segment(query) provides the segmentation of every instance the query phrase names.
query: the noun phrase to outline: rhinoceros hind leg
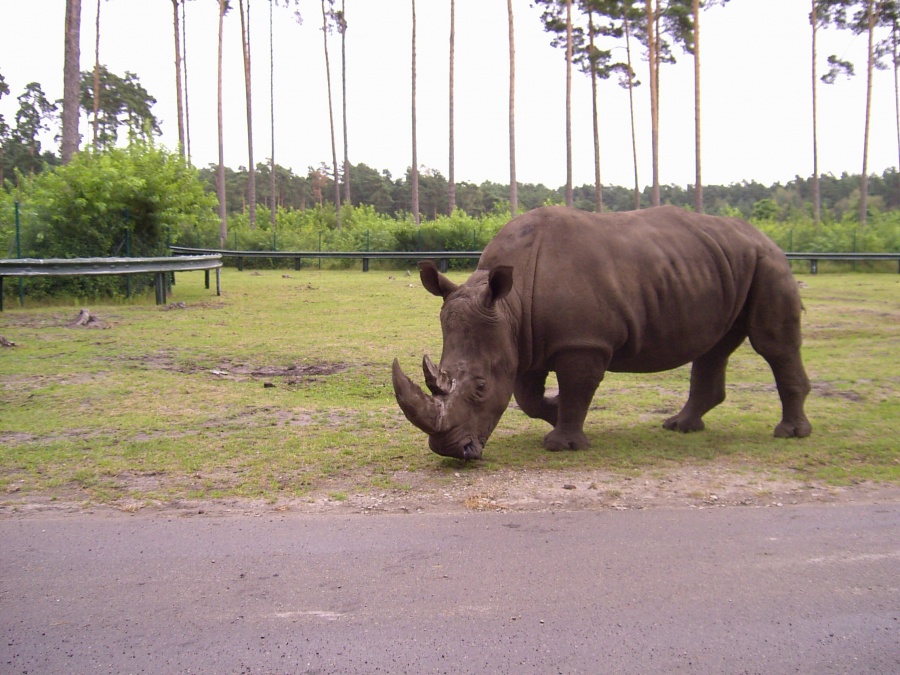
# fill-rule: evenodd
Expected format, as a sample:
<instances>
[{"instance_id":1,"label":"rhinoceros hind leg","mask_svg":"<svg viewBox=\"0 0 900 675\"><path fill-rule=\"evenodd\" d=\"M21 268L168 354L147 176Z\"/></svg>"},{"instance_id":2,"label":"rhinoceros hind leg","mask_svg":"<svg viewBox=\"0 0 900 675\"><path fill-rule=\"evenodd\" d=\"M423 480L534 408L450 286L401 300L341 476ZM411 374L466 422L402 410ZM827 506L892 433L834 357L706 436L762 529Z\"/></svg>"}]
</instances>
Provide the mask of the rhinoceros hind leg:
<instances>
[{"instance_id":1,"label":"rhinoceros hind leg","mask_svg":"<svg viewBox=\"0 0 900 675\"><path fill-rule=\"evenodd\" d=\"M782 419L774 430L774 436L780 438L805 437L811 435L812 427L804 411L805 399L812 388L803 366L799 348L795 352L777 357L763 355L771 366L782 405Z\"/></svg>"},{"instance_id":2,"label":"rhinoceros hind leg","mask_svg":"<svg viewBox=\"0 0 900 675\"><path fill-rule=\"evenodd\" d=\"M545 396L545 384L549 371L542 371L530 371L518 375L515 384L514 393L516 401L522 411L529 417L544 420L555 427L558 416L558 396L549 397Z\"/></svg>"},{"instance_id":3,"label":"rhinoceros hind leg","mask_svg":"<svg viewBox=\"0 0 900 675\"><path fill-rule=\"evenodd\" d=\"M667 419L663 424L664 429L685 432L701 431L706 427L701 417L724 400L726 396L725 383L726 368L730 355L743 341L746 335L741 326L736 326L720 340L712 350L694 360L692 366L689 397L683 408L678 414Z\"/></svg>"},{"instance_id":4,"label":"rhinoceros hind leg","mask_svg":"<svg viewBox=\"0 0 900 675\"><path fill-rule=\"evenodd\" d=\"M589 447L589 441L582 429L589 407L597 388L605 373L610 358L597 351L591 350L572 350L555 356L552 364L557 376L559 387L557 410L557 420L553 430L544 437L543 446L549 450L577 450Z\"/></svg>"},{"instance_id":5,"label":"rhinoceros hind leg","mask_svg":"<svg viewBox=\"0 0 900 675\"><path fill-rule=\"evenodd\" d=\"M748 332L751 345L768 363L772 370L782 405L782 419L773 432L776 437L806 437L811 433L812 427L804 412L804 402L811 388L801 357L801 320L802 305L796 281L791 274L767 258L761 262L758 274L768 290L763 301L752 302L749 313Z\"/></svg>"}]
</instances>

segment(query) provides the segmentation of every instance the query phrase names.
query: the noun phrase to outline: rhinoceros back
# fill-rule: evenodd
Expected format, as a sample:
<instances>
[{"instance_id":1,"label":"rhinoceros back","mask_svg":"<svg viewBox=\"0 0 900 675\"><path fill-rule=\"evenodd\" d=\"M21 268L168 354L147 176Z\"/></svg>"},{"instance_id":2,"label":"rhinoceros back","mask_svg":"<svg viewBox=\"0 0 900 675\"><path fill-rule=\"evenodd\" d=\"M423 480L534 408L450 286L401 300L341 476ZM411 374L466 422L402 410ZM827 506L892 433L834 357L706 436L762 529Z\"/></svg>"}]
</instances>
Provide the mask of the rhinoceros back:
<instances>
[{"instance_id":1,"label":"rhinoceros back","mask_svg":"<svg viewBox=\"0 0 900 675\"><path fill-rule=\"evenodd\" d=\"M791 274L783 253L764 235L744 221L694 214L675 207L599 215L562 207L542 207L511 220L486 247L479 262L480 270L508 264L514 268L514 288L520 303L520 348L529 353L519 354L523 366L545 367L560 350L586 348L609 353L609 370L648 372L673 368L693 360L710 349L739 320L751 293L758 262L763 258L782 266L787 277Z\"/></svg>"}]
</instances>

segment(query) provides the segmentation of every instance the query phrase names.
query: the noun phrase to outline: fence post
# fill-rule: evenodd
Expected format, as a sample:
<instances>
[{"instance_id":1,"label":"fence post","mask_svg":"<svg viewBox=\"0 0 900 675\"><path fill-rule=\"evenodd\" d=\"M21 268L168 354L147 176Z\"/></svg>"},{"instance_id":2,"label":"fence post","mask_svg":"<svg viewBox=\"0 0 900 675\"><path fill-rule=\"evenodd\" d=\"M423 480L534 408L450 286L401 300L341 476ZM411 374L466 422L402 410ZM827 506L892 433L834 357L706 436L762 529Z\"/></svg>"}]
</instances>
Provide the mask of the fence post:
<instances>
[{"instance_id":1,"label":"fence post","mask_svg":"<svg viewBox=\"0 0 900 675\"><path fill-rule=\"evenodd\" d=\"M129 213L126 209L125 216L125 224L126 226L125 239L126 257L132 257L132 249L131 234L129 226ZM131 298L131 275L126 275L126 298Z\"/></svg>"},{"instance_id":2,"label":"fence post","mask_svg":"<svg viewBox=\"0 0 900 675\"><path fill-rule=\"evenodd\" d=\"M370 247L370 230L367 229L366 234L366 246L365 251L369 253ZM363 265L362 272L368 272L369 268L369 258L363 258Z\"/></svg>"},{"instance_id":3,"label":"fence post","mask_svg":"<svg viewBox=\"0 0 900 675\"><path fill-rule=\"evenodd\" d=\"M15 228L16 250L16 254L17 258L21 259L20 221L19 202L15 201ZM23 278L19 277L18 283L19 291L19 301L20 307L24 306L24 295Z\"/></svg>"}]
</instances>

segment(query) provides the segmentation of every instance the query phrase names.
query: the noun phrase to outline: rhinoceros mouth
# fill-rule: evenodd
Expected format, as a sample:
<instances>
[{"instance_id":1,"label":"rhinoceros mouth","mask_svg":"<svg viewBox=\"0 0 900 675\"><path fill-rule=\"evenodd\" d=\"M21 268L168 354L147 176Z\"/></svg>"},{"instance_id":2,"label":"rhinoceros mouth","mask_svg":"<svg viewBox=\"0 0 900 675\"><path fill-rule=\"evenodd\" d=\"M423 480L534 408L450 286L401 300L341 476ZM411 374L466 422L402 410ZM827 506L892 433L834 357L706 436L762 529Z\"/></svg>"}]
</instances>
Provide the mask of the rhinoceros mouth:
<instances>
[{"instance_id":1,"label":"rhinoceros mouth","mask_svg":"<svg viewBox=\"0 0 900 675\"><path fill-rule=\"evenodd\" d=\"M433 435L429 437L429 446L431 450L437 454L442 456L465 460L477 460L482 458L482 453L484 444L481 440L473 438L466 438L461 441L448 441L437 435Z\"/></svg>"}]
</instances>

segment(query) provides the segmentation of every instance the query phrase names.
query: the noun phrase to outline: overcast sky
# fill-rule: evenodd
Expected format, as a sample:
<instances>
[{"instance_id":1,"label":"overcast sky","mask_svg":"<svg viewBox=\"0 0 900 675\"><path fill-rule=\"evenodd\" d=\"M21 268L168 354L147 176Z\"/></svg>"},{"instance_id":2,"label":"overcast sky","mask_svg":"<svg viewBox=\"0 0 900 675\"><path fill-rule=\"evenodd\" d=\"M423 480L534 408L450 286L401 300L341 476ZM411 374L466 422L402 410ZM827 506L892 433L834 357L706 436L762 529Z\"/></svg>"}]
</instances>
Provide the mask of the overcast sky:
<instances>
[{"instance_id":1,"label":"overcast sky","mask_svg":"<svg viewBox=\"0 0 900 675\"><path fill-rule=\"evenodd\" d=\"M810 35L807 0L733 0L725 7L706 10L701 17L703 174L704 184L728 184L750 179L769 184L812 174ZM409 0L347 0L347 65L350 160L402 176L411 162L410 88L411 9ZM457 181L508 183L508 42L506 2L502 0L456 0L455 124ZM300 0L301 26L285 8L275 8L275 161L301 174L331 158L319 0ZM515 0L517 180L557 187L565 183L565 52L553 48L529 0ZM116 73L133 72L158 103L153 109L163 128L162 144L174 149L177 145L171 0L101 0L100 60ZM0 101L0 111L12 125L19 95L28 82L38 81L50 99L61 99L65 0L0 0L0 70L12 92ZM820 65L833 53L856 63L857 77L819 88L819 154L822 173L861 172L865 105L865 37L830 29L819 33ZM417 7L418 161L447 176L449 0L419 0ZM192 160L200 167L217 161L216 97L217 2L193 0L187 4L187 48ZM660 182L684 185L694 182L693 59L676 49L677 64L662 67ZM632 185L633 169L627 92L612 80L600 84L601 170L604 184ZM225 162L232 168L247 164L246 125L239 14L236 9L226 16L225 99ZM255 161L263 162L270 154L268 1L251 0ZM876 72L869 158L869 172L879 173L899 162L892 70ZM574 184L593 183L590 79L577 71L573 74ZM645 84L635 92L640 184L650 183L649 90ZM97 0L82 0L82 71L93 68ZM338 156L343 156L340 134L340 41L335 35L330 41ZM647 82L646 62L637 59L638 78ZM81 133L88 138L89 126L82 119Z\"/></svg>"}]
</instances>

